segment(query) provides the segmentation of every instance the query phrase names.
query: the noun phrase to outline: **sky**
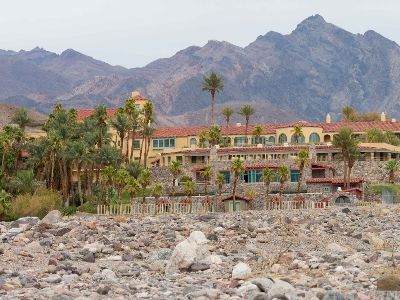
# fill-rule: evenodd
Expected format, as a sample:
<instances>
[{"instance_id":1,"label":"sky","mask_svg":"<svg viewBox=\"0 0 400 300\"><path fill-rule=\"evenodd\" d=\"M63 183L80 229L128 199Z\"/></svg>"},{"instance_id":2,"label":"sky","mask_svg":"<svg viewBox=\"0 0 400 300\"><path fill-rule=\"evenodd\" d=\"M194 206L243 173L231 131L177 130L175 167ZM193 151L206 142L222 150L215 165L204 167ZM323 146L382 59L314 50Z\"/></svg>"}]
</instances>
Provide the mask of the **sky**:
<instances>
[{"instance_id":1,"label":"sky","mask_svg":"<svg viewBox=\"0 0 400 300\"><path fill-rule=\"evenodd\" d=\"M354 33L362 33L371 29L400 44L400 32L399 27L400 0L211 0L33 0L0 0L0 49L19 51L20 49L29 50L37 46L53 52L60 53L66 49L71 48L105 62L130 68L143 66L158 58L170 57L180 50L192 45L203 46L209 40L223 40L243 47L271 30L286 34L295 29L297 24L311 15L321 14L327 22L332 23Z\"/></svg>"}]
</instances>

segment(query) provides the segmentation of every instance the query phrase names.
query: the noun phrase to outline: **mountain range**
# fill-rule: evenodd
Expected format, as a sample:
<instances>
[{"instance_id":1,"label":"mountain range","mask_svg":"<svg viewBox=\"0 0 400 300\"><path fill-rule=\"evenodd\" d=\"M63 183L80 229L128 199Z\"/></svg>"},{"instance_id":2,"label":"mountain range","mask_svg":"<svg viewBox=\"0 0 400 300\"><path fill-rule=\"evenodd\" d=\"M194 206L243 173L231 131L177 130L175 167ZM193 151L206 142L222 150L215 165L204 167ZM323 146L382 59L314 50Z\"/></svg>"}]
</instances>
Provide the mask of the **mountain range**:
<instances>
[{"instance_id":1,"label":"mountain range","mask_svg":"<svg viewBox=\"0 0 400 300\"><path fill-rule=\"evenodd\" d=\"M113 66L70 49L58 54L39 48L28 51L10 51L0 50L0 102L21 106L45 113L50 111L55 102L59 102L68 107L92 107L101 103L113 108L122 104L134 89L153 100L160 125L171 125L203 124L208 122L210 95L201 90L202 78L213 70L224 78L224 90L217 95L217 112L226 105L237 109L246 102L251 104L257 109L252 122L280 122L294 120L322 121L329 111L334 118L338 118L341 108L346 105L351 105L362 111L385 111L392 117L400 117L400 47L394 42L371 30L361 34L354 34L327 22L318 14L304 20L289 34L285 35L275 32L267 32L245 47L240 47L224 41L211 40L202 47L191 46L178 52L171 57L159 59L141 68L128 69L120 66ZM241 116L236 116L233 121L241 120Z\"/></svg>"}]
</instances>

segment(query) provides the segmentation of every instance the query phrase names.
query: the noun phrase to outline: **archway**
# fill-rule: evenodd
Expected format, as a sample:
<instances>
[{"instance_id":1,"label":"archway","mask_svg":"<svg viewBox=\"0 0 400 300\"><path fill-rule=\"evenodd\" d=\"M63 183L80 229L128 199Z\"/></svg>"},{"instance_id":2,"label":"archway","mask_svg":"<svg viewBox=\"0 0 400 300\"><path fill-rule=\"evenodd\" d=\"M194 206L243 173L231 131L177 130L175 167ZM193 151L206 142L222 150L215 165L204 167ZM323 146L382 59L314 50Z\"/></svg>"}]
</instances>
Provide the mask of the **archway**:
<instances>
[{"instance_id":1,"label":"archway","mask_svg":"<svg viewBox=\"0 0 400 300\"><path fill-rule=\"evenodd\" d=\"M324 142L331 142L331 136L329 135L324 135Z\"/></svg>"},{"instance_id":2,"label":"archway","mask_svg":"<svg viewBox=\"0 0 400 300\"><path fill-rule=\"evenodd\" d=\"M339 196L337 199L336 197L335 204L350 204L351 202L349 197L345 196Z\"/></svg>"}]
</instances>

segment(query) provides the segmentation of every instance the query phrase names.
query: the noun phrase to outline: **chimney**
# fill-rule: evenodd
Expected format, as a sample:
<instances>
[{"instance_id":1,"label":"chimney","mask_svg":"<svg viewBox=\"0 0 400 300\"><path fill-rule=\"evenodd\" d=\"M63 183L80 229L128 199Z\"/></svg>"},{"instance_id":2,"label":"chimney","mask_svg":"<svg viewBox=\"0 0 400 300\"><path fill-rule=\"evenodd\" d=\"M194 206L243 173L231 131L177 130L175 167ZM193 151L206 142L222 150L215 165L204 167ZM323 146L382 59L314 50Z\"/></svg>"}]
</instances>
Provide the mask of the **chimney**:
<instances>
[{"instance_id":1,"label":"chimney","mask_svg":"<svg viewBox=\"0 0 400 300\"><path fill-rule=\"evenodd\" d=\"M396 121L395 117L394 119L393 117L391 120L392 123L395 123Z\"/></svg>"},{"instance_id":2,"label":"chimney","mask_svg":"<svg viewBox=\"0 0 400 300\"><path fill-rule=\"evenodd\" d=\"M241 127L241 123L237 122L239 123L236 123L236 127Z\"/></svg>"},{"instance_id":3,"label":"chimney","mask_svg":"<svg viewBox=\"0 0 400 300\"><path fill-rule=\"evenodd\" d=\"M329 113L327 113L326 118L326 123L329 124L331 123L331 117Z\"/></svg>"},{"instance_id":4,"label":"chimney","mask_svg":"<svg viewBox=\"0 0 400 300\"><path fill-rule=\"evenodd\" d=\"M386 122L386 116L384 111L383 113L382 111L381 116L380 118L382 122Z\"/></svg>"}]
</instances>

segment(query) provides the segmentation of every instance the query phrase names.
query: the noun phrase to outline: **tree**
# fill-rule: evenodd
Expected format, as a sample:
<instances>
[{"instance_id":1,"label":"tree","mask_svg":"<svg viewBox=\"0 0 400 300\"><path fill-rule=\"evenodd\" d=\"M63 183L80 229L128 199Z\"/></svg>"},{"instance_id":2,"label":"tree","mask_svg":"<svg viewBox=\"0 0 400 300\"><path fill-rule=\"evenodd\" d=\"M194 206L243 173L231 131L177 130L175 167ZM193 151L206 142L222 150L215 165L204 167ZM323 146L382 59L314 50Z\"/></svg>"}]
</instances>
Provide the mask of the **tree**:
<instances>
[{"instance_id":1,"label":"tree","mask_svg":"<svg viewBox=\"0 0 400 300\"><path fill-rule=\"evenodd\" d=\"M172 196L174 199L175 195L175 188L177 177L182 173L181 162L176 160L173 160L169 166L169 170L172 175Z\"/></svg>"},{"instance_id":2,"label":"tree","mask_svg":"<svg viewBox=\"0 0 400 300\"><path fill-rule=\"evenodd\" d=\"M222 200L222 194L223 184L225 183L225 179L223 174L221 173L219 173L216 178L215 180L215 184L218 190L219 197L219 201L215 201L214 204L215 209L217 210L218 203Z\"/></svg>"},{"instance_id":3,"label":"tree","mask_svg":"<svg viewBox=\"0 0 400 300\"><path fill-rule=\"evenodd\" d=\"M255 127L253 131L253 133L252 133L255 138L255 143L258 144L259 144L260 140L260 136L262 135L263 131L262 127L259 125L255 126Z\"/></svg>"},{"instance_id":4,"label":"tree","mask_svg":"<svg viewBox=\"0 0 400 300\"><path fill-rule=\"evenodd\" d=\"M18 108L12 117L11 122L18 125L24 132L26 127L29 124L30 120L30 119L28 116L27 111L23 108Z\"/></svg>"},{"instance_id":5,"label":"tree","mask_svg":"<svg viewBox=\"0 0 400 300\"><path fill-rule=\"evenodd\" d=\"M208 136L208 140L211 146L214 146L219 144L222 138L221 135L221 128L217 125L212 125L209 130L207 136Z\"/></svg>"},{"instance_id":6,"label":"tree","mask_svg":"<svg viewBox=\"0 0 400 300\"><path fill-rule=\"evenodd\" d=\"M268 202L269 195L270 189L270 185L272 181L274 175L271 169L267 167L262 170L262 174L261 179L263 182L265 186L265 204L269 203Z\"/></svg>"},{"instance_id":7,"label":"tree","mask_svg":"<svg viewBox=\"0 0 400 300\"><path fill-rule=\"evenodd\" d=\"M293 128L292 133L293 131L293 138L295 142L295 143L299 144L301 141L302 136L303 138L303 130L301 125L295 125Z\"/></svg>"},{"instance_id":8,"label":"tree","mask_svg":"<svg viewBox=\"0 0 400 300\"><path fill-rule=\"evenodd\" d=\"M239 114L245 117L246 124L245 126L245 130L246 140L247 138L248 132L248 128L250 117L255 113L255 109L250 105L247 104L240 108Z\"/></svg>"},{"instance_id":9,"label":"tree","mask_svg":"<svg viewBox=\"0 0 400 300\"><path fill-rule=\"evenodd\" d=\"M229 107L225 107L222 111L221 113L222 115L225 119L226 123L226 126L228 129L230 121L231 117L234 113L234 110L233 109Z\"/></svg>"},{"instance_id":10,"label":"tree","mask_svg":"<svg viewBox=\"0 0 400 300\"><path fill-rule=\"evenodd\" d=\"M124 188L125 191L129 193L131 201L131 205L133 201L133 200L136 195L136 194L139 190L140 189L139 184L136 178L132 176L128 176L130 177L127 180L127 182Z\"/></svg>"},{"instance_id":11,"label":"tree","mask_svg":"<svg viewBox=\"0 0 400 300\"><path fill-rule=\"evenodd\" d=\"M146 102L143 107L142 113L143 117L141 123L140 121L141 127L141 131L142 141L140 149L139 160L140 162L142 158L142 154L143 152L144 160L144 165L146 168L147 164L147 158L150 147L151 137L153 135L154 129L152 125L154 121L154 111L153 104L150 102Z\"/></svg>"},{"instance_id":12,"label":"tree","mask_svg":"<svg viewBox=\"0 0 400 300\"><path fill-rule=\"evenodd\" d=\"M340 151L341 157L343 161L344 165L344 170L343 174L344 180L344 188L347 189L350 185L350 175L351 169L355 162L358 156L357 151L358 145L358 141L353 135L352 129L347 127L343 127L338 134L334 135L333 141L333 145L341 150Z\"/></svg>"},{"instance_id":13,"label":"tree","mask_svg":"<svg viewBox=\"0 0 400 300\"><path fill-rule=\"evenodd\" d=\"M119 138L121 144L120 145L121 157L123 154L124 142L125 138L129 132L129 131L131 127L129 120L126 114L122 111L118 111L114 118L110 121L111 126L115 129ZM129 149L129 146L127 142L127 146ZM128 161L129 159L130 158L126 157Z\"/></svg>"},{"instance_id":14,"label":"tree","mask_svg":"<svg viewBox=\"0 0 400 300\"><path fill-rule=\"evenodd\" d=\"M357 121L358 119L358 112L354 108L349 106L344 106L342 110L342 121L348 122Z\"/></svg>"},{"instance_id":15,"label":"tree","mask_svg":"<svg viewBox=\"0 0 400 300\"><path fill-rule=\"evenodd\" d=\"M300 150L298 154L296 159L296 163L299 168L299 178L297 186L297 193L300 193L300 191L302 180L304 176L303 175L305 167L308 166L309 160L309 152L306 150Z\"/></svg>"},{"instance_id":16,"label":"tree","mask_svg":"<svg viewBox=\"0 0 400 300\"><path fill-rule=\"evenodd\" d=\"M11 209L11 200L12 196L10 194L3 190L0 190L0 221L3 221L6 216L7 216Z\"/></svg>"},{"instance_id":17,"label":"tree","mask_svg":"<svg viewBox=\"0 0 400 300\"><path fill-rule=\"evenodd\" d=\"M289 168L285 165L283 165L278 168L278 173L280 184L280 190L279 195L282 196L284 189L284 185L289 179Z\"/></svg>"},{"instance_id":18,"label":"tree","mask_svg":"<svg viewBox=\"0 0 400 300\"><path fill-rule=\"evenodd\" d=\"M206 142L208 142L208 132L204 130L201 130L199 133L199 147L201 148L205 148L206 146Z\"/></svg>"},{"instance_id":19,"label":"tree","mask_svg":"<svg viewBox=\"0 0 400 300\"><path fill-rule=\"evenodd\" d=\"M106 205L110 205L110 189L112 188L117 170L112 166L105 166L101 171L101 182L105 185L106 189L106 197L105 201Z\"/></svg>"},{"instance_id":20,"label":"tree","mask_svg":"<svg viewBox=\"0 0 400 300\"><path fill-rule=\"evenodd\" d=\"M184 183L184 191L185 195L189 198L190 202L192 202L191 199L194 194L195 194L196 190L196 184L191 180L186 180Z\"/></svg>"},{"instance_id":21,"label":"tree","mask_svg":"<svg viewBox=\"0 0 400 300\"><path fill-rule=\"evenodd\" d=\"M206 91L210 93L211 97L211 114L210 119L211 125L215 125L214 105L215 107L215 94L223 90L224 87L222 78L217 75L213 70L210 75L208 77L206 76L203 77L202 88L203 91Z\"/></svg>"},{"instance_id":22,"label":"tree","mask_svg":"<svg viewBox=\"0 0 400 300\"><path fill-rule=\"evenodd\" d=\"M98 134L98 148L102 148L105 143L105 138L107 134L107 122L106 124L107 116L107 109L105 105L99 105L95 107L95 112L93 116L94 119L96 123L96 127Z\"/></svg>"},{"instance_id":23,"label":"tree","mask_svg":"<svg viewBox=\"0 0 400 300\"><path fill-rule=\"evenodd\" d=\"M146 188L151 185L152 180L152 176L151 172L147 169L144 169L138 178L138 182L142 189L142 203L144 204L146 200Z\"/></svg>"},{"instance_id":24,"label":"tree","mask_svg":"<svg viewBox=\"0 0 400 300\"><path fill-rule=\"evenodd\" d=\"M143 169L143 166L137 161L132 161L126 166L126 170L129 172L130 176L135 177L133 178L138 179L139 176Z\"/></svg>"},{"instance_id":25,"label":"tree","mask_svg":"<svg viewBox=\"0 0 400 300\"><path fill-rule=\"evenodd\" d=\"M157 202L162 195L164 187L163 186L161 183L157 183L153 188L152 192L152 196L156 199Z\"/></svg>"},{"instance_id":26,"label":"tree","mask_svg":"<svg viewBox=\"0 0 400 300\"><path fill-rule=\"evenodd\" d=\"M206 164L201 172L200 170L200 175L204 180L204 192L206 198L208 194L208 186L209 182L211 179L213 175L212 166L208 164L207 165Z\"/></svg>"},{"instance_id":27,"label":"tree","mask_svg":"<svg viewBox=\"0 0 400 300\"><path fill-rule=\"evenodd\" d=\"M388 171L389 183L394 184L395 180L395 174L398 168L398 161L394 159L392 159L386 162L386 170Z\"/></svg>"},{"instance_id":28,"label":"tree","mask_svg":"<svg viewBox=\"0 0 400 300\"><path fill-rule=\"evenodd\" d=\"M235 158L231 163L231 172L233 173L234 177L232 194L233 198L234 203L236 199L237 182L238 184L239 177L244 171L245 170L243 161L239 158Z\"/></svg>"},{"instance_id":29,"label":"tree","mask_svg":"<svg viewBox=\"0 0 400 300\"><path fill-rule=\"evenodd\" d=\"M144 165L145 169L147 167L148 155L150 148L151 138L154 132L154 128L150 125L146 125L143 129L143 139L144 137L142 144L144 144L145 145L144 150Z\"/></svg>"},{"instance_id":30,"label":"tree","mask_svg":"<svg viewBox=\"0 0 400 300\"><path fill-rule=\"evenodd\" d=\"M129 129L127 147L126 151L126 155L127 159L129 156L129 161L131 162L133 158L134 144L137 132L140 126L139 127L140 122L139 118L140 112L138 108L137 110L136 104L134 99L130 98L126 101L124 108L123 106L123 108L128 118L129 122ZM129 151L129 145L131 146L130 150L130 154ZM131 140L130 144L129 140Z\"/></svg>"}]
</instances>

